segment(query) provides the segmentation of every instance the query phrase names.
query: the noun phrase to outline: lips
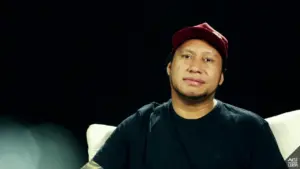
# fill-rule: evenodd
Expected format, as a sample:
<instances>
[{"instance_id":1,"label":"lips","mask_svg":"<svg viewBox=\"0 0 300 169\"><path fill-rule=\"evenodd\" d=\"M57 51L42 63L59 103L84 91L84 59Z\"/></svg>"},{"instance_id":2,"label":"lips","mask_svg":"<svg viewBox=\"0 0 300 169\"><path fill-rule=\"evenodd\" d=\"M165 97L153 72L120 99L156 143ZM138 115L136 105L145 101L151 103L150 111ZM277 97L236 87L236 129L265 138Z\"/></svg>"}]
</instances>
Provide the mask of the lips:
<instances>
[{"instance_id":1,"label":"lips","mask_svg":"<svg viewBox=\"0 0 300 169\"><path fill-rule=\"evenodd\" d=\"M198 86L203 84L206 82L204 80L197 78L183 78L184 81L191 85L195 85Z\"/></svg>"}]
</instances>

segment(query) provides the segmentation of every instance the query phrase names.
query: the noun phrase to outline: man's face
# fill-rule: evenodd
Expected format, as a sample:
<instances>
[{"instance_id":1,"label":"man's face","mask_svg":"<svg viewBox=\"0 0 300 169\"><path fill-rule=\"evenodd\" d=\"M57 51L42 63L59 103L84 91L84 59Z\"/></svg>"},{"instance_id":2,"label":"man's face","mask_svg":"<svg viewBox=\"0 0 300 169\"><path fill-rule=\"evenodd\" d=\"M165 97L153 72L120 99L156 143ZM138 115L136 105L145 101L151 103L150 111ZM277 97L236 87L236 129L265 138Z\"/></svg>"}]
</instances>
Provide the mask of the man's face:
<instances>
[{"instance_id":1,"label":"man's face","mask_svg":"<svg viewBox=\"0 0 300 169\"><path fill-rule=\"evenodd\" d=\"M224 77L222 71L222 59L218 51L206 42L202 40L193 39L187 41L180 46L175 52L173 59L173 61L168 64L167 69L171 85L171 90L176 92L179 95L183 96L192 100L197 100L215 93L217 87L223 83Z\"/></svg>"}]
</instances>

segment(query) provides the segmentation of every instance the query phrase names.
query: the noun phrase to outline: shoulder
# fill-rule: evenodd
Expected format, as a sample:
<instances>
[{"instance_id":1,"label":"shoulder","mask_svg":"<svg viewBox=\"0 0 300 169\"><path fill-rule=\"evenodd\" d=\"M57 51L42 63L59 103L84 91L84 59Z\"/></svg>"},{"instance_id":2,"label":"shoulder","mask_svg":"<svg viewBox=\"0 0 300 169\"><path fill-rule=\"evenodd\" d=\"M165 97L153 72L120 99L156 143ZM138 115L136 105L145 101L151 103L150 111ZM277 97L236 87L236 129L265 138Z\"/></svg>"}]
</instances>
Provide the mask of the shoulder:
<instances>
[{"instance_id":1,"label":"shoulder","mask_svg":"<svg viewBox=\"0 0 300 169\"><path fill-rule=\"evenodd\" d=\"M225 116L232 120L235 124L244 126L245 127L252 128L250 127L254 128L263 126L268 125L268 122L266 120L256 113L246 109L232 105L227 103L221 102L223 111Z\"/></svg>"},{"instance_id":2,"label":"shoulder","mask_svg":"<svg viewBox=\"0 0 300 169\"><path fill-rule=\"evenodd\" d=\"M160 105L160 104L156 102L153 102L146 104L141 107L134 113L129 116L121 122L122 125L134 122L143 120L147 118L148 115L149 117L151 113L156 107Z\"/></svg>"},{"instance_id":3,"label":"shoulder","mask_svg":"<svg viewBox=\"0 0 300 169\"><path fill-rule=\"evenodd\" d=\"M256 113L230 104L225 103L221 103L223 104L222 109L224 110L223 113L229 120L226 121L226 124L230 126L232 130L237 131L240 137L245 139L244 141L248 142L248 143L252 144L251 142L258 139L263 140L269 140L273 138L272 133L272 132L268 123L266 120Z\"/></svg>"},{"instance_id":4,"label":"shoulder","mask_svg":"<svg viewBox=\"0 0 300 169\"><path fill-rule=\"evenodd\" d=\"M148 125L149 123L149 119L152 112L154 112L155 109L159 107L167 104L169 102L159 103L155 102L151 102L151 103L146 104L141 107L134 113L129 116L121 122L118 126L118 128L125 128L123 127L129 128L133 127L135 128L137 127L142 128Z\"/></svg>"}]
</instances>

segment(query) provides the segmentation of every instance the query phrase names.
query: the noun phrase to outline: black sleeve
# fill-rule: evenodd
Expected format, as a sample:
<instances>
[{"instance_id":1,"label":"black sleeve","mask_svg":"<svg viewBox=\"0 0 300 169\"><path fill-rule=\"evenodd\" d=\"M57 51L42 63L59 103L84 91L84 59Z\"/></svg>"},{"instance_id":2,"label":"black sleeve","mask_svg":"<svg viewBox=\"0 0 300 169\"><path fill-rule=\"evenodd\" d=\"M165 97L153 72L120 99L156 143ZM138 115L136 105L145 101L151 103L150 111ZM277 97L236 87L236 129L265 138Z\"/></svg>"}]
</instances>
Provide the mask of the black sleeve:
<instances>
[{"instance_id":1,"label":"black sleeve","mask_svg":"<svg viewBox=\"0 0 300 169\"><path fill-rule=\"evenodd\" d=\"M250 169L288 169L287 165L283 158L281 154L275 138L270 128L269 124L265 121L262 125L253 131L254 137L253 145L251 153Z\"/></svg>"},{"instance_id":2,"label":"black sleeve","mask_svg":"<svg viewBox=\"0 0 300 169\"><path fill-rule=\"evenodd\" d=\"M104 169L122 169L126 168L126 164L129 144L128 135L129 130L130 132L136 120L134 116L134 114L126 119L121 123L120 123L111 135L107 140L103 146L96 154L92 160L98 164Z\"/></svg>"}]
</instances>

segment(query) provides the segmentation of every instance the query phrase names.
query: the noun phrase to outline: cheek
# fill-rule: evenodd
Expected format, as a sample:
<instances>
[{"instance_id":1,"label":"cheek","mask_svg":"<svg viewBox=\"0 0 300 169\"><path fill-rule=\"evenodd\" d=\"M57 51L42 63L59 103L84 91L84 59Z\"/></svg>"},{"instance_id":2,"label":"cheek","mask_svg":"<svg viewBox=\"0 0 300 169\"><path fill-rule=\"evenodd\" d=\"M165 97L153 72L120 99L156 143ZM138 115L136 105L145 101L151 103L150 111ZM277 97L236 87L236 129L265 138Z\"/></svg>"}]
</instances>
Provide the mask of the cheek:
<instances>
[{"instance_id":1,"label":"cheek","mask_svg":"<svg viewBox=\"0 0 300 169\"><path fill-rule=\"evenodd\" d=\"M213 71L211 73L211 78L210 78L213 82L218 83L220 79L221 75L221 71L217 70Z\"/></svg>"},{"instance_id":2,"label":"cheek","mask_svg":"<svg viewBox=\"0 0 300 169\"><path fill-rule=\"evenodd\" d=\"M172 70L172 72L173 78L177 79L181 77L183 73L184 67L181 65L177 65L179 64L175 65L174 66Z\"/></svg>"}]
</instances>

